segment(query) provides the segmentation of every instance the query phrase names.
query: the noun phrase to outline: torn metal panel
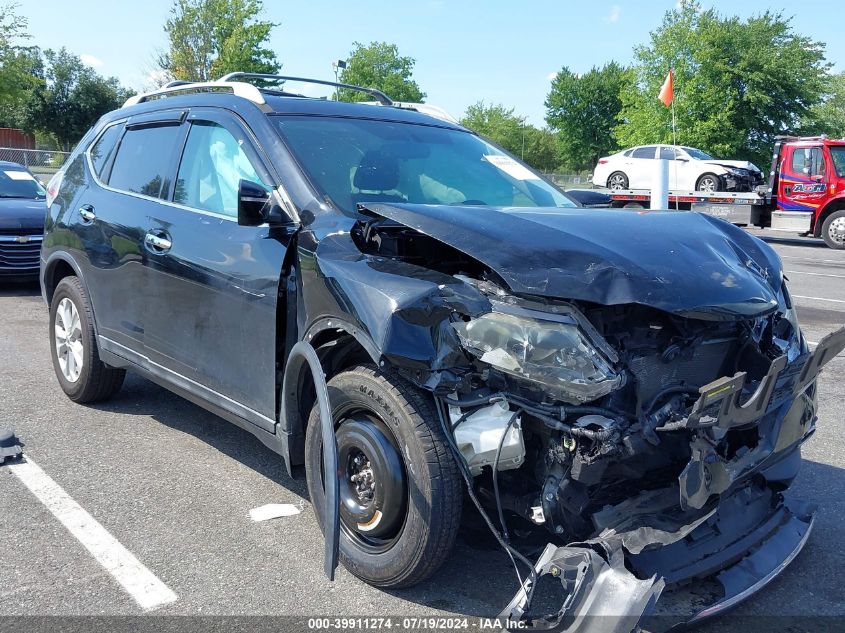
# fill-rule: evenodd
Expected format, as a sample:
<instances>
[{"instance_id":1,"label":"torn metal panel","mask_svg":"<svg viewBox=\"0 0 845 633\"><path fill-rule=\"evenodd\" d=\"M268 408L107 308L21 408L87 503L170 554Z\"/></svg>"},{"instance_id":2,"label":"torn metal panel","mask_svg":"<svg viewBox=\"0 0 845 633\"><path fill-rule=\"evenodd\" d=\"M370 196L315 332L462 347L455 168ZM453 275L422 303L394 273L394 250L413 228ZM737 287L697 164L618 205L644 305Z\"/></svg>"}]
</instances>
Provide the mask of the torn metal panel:
<instances>
[{"instance_id":1,"label":"torn metal panel","mask_svg":"<svg viewBox=\"0 0 845 633\"><path fill-rule=\"evenodd\" d=\"M368 204L368 210L435 238L471 256L495 271L516 294L588 301L608 305L638 303L683 316L714 320L743 318L775 311L783 272L775 251L739 228L705 215L685 213L631 213L626 211L570 208L513 208L490 207L472 209L446 205Z\"/></svg>"},{"instance_id":2,"label":"torn metal panel","mask_svg":"<svg viewBox=\"0 0 845 633\"><path fill-rule=\"evenodd\" d=\"M573 633L628 633L636 629L640 620L651 612L664 586L664 582L656 576L641 581L625 568L622 552L617 549L607 560L587 544L557 547L549 543L535 565L537 577L548 575L559 578L566 596L558 613L534 617L528 615L530 609L531 579L527 580L520 590L499 616L500 620L510 623L510 630L546 630Z\"/></svg>"}]
</instances>

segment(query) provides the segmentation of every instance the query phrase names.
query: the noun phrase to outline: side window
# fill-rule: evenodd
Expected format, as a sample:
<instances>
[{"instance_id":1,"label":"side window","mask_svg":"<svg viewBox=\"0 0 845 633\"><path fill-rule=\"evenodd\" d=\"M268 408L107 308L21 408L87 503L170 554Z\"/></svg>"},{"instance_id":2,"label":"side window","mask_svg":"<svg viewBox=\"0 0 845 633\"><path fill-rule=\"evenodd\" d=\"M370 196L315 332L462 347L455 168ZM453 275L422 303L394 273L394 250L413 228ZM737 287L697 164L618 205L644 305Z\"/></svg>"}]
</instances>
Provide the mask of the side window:
<instances>
[{"instance_id":1,"label":"side window","mask_svg":"<svg viewBox=\"0 0 845 633\"><path fill-rule=\"evenodd\" d=\"M191 126L176 179L174 202L194 208L237 217L239 180L246 180L258 183L262 181L243 148L244 140L235 138L232 133L219 124L208 122L195 122Z\"/></svg>"},{"instance_id":2,"label":"side window","mask_svg":"<svg viewBox=\"0 0 845 633\"><path fill-rule=\"evenodd\" d=\"M111 171L108 184L114 188L160 198L166 197L169 185L168 178L172 162L173 153L179 143L180 126L175 125L160 126L128 129L121 140Z\"/></svg>"},{"instance_id":3,"label":"side window","mask_svg":"<svg viewBox=\"0 0 845 633\"><path fill-rule=\"evenodd\" d=\"M648 146L635 149L632 154L632 158L651 159L655 159L655 146Z\"/></svg>"},{"instance_id":4,"label":"side window","mask_svg":"<svg viewBox=\"0 0 845 633\"><path fill-rule=\"evenodd\" d=\"M673 160L678 157L678 153L675 149L671 147L661 146L659 153L659 158L665 160Z\"/></svg>"},{"instance_id":5,"label":"side window","mask_svg":"<svg viewBox=\"0 0 845 633\"><path fill-rule=\"evenodd\" d=\"M103 169L112 155L121 131L124 127L120 124L116 124L107 128L90 149L90 155L94 171L98 177L102 177Z\"/></svg>"},{"instance_id":6,"label":"side window","mask_svg":"<svg viewBox=\"0 0 845 633\"><path fill-rule=\"evenodd\" d=\"M825 165L821 149L817 147L813 148L795 148L793 152L791 170L794 174L801 174L809 176L825 175Z\"/></svg>"}]
</instances>

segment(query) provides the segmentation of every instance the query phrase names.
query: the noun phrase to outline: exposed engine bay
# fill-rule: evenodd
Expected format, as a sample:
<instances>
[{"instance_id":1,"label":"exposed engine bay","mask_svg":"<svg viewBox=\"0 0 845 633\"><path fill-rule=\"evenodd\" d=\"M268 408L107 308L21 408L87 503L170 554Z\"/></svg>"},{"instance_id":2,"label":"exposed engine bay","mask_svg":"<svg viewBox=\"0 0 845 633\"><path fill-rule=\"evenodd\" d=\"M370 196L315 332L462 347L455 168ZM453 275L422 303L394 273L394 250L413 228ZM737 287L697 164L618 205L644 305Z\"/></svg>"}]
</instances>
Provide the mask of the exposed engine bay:
<instances>
[{"instance_id":1,"label":"exposed engine bay","mask_svg":"<svg viewBox=\"0 0 845 633\"><path fill-rule=\"evenodd\" d=\"M451 323L469 362L441 395L446 425L487 510L498 513L503 534L508 540L508 523L522 522L547 531L551 542L536 565L533 574L502 615L509 620L524 620L545 629L576 613L603 614L589 590L604 584L630 587L631 608L646 613L666 586L678 585L743 563L745 552L727 554L737 543L725 538L711 552L692 552L689 539L730 524L738 540L755 533L759 542L777 542L771 527L758 533L760 523L795 524L799 538L776 545L797 554L812 526L812 510L802 506L793 512L783 505L781 494L795 477L800 444L815 430L815 377L823 365L845 347L845 329L828 336L811 354L800 332L786 287L782 284L775 302L755 310L670 312L638 303L612 305L511 292L500 273L438 239L394 221L380 218L359 224L352 236L363 252L436 270L463 281L489 299L491 310L483 314L452 314ZM559 614L537 619L527 617L537 574L559 576L570 598ZM768 580L749 574L742 581L724 582L724 605ZM676 573L667 572L663 551L680 563ZM741 528L730 513L751 517Z\"/></svg>"}]
</instances>

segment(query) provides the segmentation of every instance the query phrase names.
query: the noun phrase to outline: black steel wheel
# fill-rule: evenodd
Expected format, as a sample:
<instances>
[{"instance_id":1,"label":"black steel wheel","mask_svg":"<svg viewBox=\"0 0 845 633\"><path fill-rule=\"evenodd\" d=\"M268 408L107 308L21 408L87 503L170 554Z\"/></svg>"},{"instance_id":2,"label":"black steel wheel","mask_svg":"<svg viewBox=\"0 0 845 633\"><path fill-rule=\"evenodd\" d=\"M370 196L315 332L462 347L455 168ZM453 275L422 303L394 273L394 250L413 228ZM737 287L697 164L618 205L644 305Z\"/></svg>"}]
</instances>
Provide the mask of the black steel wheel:
<instances>
[{"instance_id":1,"label":"black steel wheel","mask_svg":"<svg viewBox=\"0 0 845 633\"><path fill-rule=\"evenodd\" d=\"M435 573L451 553L460 523L462 503L462 485L456 465L440 428L431 397L418 389L393 372L377 370L374 366L358 366L337 374L327 383L337 444L340 509L340 562L353 574L375 586L400 588L417 584ZM311 413L306 431L305 466L310 498L321 529L324 524L324 478L319 413L316 406Z\"/></svg>"}]
</instances>

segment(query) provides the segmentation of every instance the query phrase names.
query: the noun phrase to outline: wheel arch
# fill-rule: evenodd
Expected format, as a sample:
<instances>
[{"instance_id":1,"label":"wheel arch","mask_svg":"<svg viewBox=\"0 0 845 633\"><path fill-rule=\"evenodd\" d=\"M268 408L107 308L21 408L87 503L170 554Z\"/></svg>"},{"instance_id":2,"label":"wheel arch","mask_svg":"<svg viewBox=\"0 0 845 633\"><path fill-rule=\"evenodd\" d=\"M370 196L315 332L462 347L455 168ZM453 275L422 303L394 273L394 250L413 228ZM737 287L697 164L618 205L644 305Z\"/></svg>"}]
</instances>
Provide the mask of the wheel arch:
<instances>
[{"instance_id":1,"label":"wheel arch","mask_svg":"<svg viewBox=\"0 0 845 633\"><path fill-rule=\"evenodd\" d=\"M821 237L822 226L827 218L834 212L845 209L845 193L842 193L829 201L815 217L813 229L813 233L814 237Z\"/></svg>"},{"instance_id":2,"label":"wheel arch","mask_svg":"<svg viewBox=\"0 0 845 633\"><path fill-rule=\"evenodd\" d=\"M88 294L88 288L79 266L73 258L65 253L55 253L43 265L43 271L41 276L42 290L42 295L49 306L56 288L62 279L69 276L77 276Z\"/></svg>"},{"instance_id":3,"label":"wheel arch","mask_svg":"<svg viewBox=\"0 0 845 633\"><path fill-rule=\"evenodd\" d=\"M382 364L381 355L369 335L354 325L338 318L321 318L309 327L302 338L316 350L326 381L342 371L358 364L371 362L377 365ZM282 393L277 433L287 446L285 458L289 469L304 464L304 444L305 430L311 409L316 401L316 392L312 373L304 358L292 358L286 365L281 388Z\"/></svg>"}]
</instances>

